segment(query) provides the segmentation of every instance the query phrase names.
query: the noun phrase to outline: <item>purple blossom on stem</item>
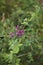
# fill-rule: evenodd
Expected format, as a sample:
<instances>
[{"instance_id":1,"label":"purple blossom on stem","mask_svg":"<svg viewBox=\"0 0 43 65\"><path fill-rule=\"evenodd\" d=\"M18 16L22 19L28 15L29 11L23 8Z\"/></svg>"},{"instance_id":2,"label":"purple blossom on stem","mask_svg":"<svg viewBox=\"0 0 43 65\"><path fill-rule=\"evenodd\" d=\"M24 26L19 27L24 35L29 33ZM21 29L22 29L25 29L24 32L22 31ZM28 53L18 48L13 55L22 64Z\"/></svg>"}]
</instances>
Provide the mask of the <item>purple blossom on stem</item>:
<instances>
[{"instance_id":1,"label":"purple blossom on stem","mask_svg":"<svg viewBox=\"0 0 43 65\"><path fill-rule=\"evenodd\" d=\"M16 29L17 31L19 27L19 26L17 24Z\"/></svg>"},{"instance_id":2,"label":"purple blossom on stem","mask_svg":"<svg viewBox=\"0 0 43 65\"><path fill-rule=\"evenodd\" d=\"M24 30L19 30L17 31L16 32L17 37L18 36L22 36L24 34Z\"/></svg>"},{"instance_id":3,"label":"purple blossom on stem","mask_svg":"<svg viewBox=\"0 0 43 65\"><path fill-rule=\"evenodd\" d=\"M11 39L12 38L14 37L14 32L10 32L9 34Z\"/></svg>"},{"instance_id":4,"label":"purple blossom on stem","mask_svg":"<svg viewBox=\"0 0 43 65\"><path fill-rule=\"evenodd\" d=\"M23 29L19 30L19 26L17 24L16 29L16 35L18 36L22 36L24 34L24 30Z\"/></svg>"}]
</instances>

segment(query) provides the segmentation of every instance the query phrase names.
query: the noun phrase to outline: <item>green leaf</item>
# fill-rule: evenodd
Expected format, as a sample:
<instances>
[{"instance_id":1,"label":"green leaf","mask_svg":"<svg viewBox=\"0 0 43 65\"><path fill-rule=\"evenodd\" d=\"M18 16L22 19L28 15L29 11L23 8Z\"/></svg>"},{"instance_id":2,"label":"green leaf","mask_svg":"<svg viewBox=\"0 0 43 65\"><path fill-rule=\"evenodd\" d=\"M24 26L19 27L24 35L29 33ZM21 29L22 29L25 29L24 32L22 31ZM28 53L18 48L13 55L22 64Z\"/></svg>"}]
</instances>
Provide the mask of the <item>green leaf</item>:
<instances>
[{"instance_id":1,"label":"green leaf","mask_svg":"<svg viewBox=\"0 0 43 65\"><path fill-rule=\"evenodd\" d=\"M18 53L19 51L19 46L14 46L13 51L14 53Z\"/></svg>"},{"instance_id":2,"label":"green leaf","mask_svg":"<svg viewBox=\"0 0 43 65\"><path fill-rule=\"evenodd\" d=\"M24 22L20 24L27 25L28 25L28 22Z\"/></svg>"}]
</instances>

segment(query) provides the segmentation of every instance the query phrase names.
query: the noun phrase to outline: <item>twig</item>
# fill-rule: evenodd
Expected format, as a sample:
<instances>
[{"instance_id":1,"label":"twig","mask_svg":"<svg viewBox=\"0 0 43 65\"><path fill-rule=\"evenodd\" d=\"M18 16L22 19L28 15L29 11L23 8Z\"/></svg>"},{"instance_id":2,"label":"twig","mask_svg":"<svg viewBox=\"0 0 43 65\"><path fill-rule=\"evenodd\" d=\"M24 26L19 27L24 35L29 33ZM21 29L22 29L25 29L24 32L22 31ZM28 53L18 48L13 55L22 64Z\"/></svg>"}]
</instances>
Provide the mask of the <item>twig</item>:
<instances>
[{"instance_id":1,"label":"twig","mask_svg":"<svg viewBox=\"0 0 43 65\"><path fill-rule=\"evenodd\" d=\"M21 57L27 55L29 52L28 53L20 55L16 56L18 57Z\"/></svg>"}]
</instances>

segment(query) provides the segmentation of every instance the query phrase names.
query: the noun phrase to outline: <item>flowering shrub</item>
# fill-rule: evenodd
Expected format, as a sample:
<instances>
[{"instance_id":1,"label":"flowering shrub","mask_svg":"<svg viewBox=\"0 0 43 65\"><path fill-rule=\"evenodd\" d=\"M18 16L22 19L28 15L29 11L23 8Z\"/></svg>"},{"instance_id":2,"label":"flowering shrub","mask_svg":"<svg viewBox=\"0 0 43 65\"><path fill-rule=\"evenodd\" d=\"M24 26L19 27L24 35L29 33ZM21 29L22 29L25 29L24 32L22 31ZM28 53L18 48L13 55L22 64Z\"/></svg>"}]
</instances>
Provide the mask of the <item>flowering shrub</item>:
<instances>
[{"instance_id":1,"label":"flowering shrub","mask_svg":"<svg viewBox=\"0 0 43 65\"><path fill-rule=\"evenodd\" d=\"M12 2L8 1L8 3L6 3L6 4L14 6L14 9L12 6L10 10L8 6L8 8L7 12L6 9L7 6L3 6L5 5L1 6L5 8L4 9L5 15L2 16L2 20L0 17L0 65L43 65L43 19L42 21L43 17L42 19L43 15L43 9L41 4L36 0L25 0L21 1L23 0L17 0L19 1L15 0L10 1ZM11 12L9 15L9 10ZM8 13L7 15L5 14ZM3 0L0 1L1 2Z\"/></svg>"}]
</instances>

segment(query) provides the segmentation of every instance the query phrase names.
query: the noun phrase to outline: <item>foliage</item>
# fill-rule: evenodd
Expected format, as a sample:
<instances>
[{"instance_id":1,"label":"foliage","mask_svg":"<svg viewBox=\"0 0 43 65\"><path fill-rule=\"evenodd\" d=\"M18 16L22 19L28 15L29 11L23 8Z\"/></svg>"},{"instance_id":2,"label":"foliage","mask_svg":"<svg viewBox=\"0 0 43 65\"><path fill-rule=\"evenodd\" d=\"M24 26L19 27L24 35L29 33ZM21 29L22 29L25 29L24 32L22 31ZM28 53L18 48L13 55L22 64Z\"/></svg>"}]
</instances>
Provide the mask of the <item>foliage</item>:
<instances>
[{"instance_id":1,"label":"foliage","mask_svg":"<svg viewBox=\"0 0 43 65\"><path fill-rule=\"evenodd\" d=\"M20 0L0 0L0 65L43 65L43 19L42 21L43 17L43 8L41 4L36 0L22 0L24 1Z\"/></svg>"}]
</instances>

